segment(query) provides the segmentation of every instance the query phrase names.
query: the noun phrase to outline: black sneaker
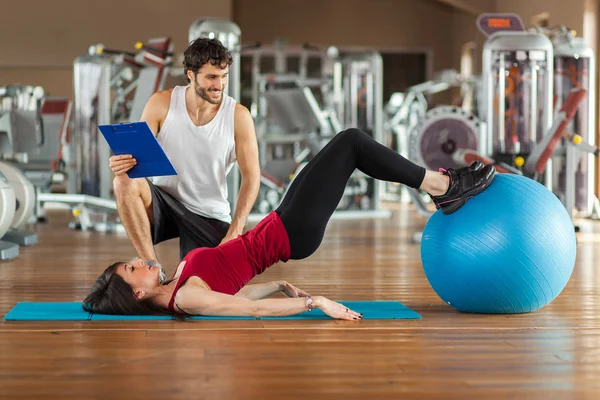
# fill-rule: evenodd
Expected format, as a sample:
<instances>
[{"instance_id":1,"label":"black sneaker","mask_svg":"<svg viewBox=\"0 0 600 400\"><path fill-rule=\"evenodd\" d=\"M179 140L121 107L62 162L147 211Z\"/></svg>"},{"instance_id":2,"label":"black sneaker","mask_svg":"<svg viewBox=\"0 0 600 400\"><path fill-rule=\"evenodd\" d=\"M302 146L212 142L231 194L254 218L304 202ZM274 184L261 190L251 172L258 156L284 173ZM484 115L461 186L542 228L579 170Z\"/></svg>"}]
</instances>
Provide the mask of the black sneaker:
<instances>
[{"instance_id":1,"label":"black sneaker","mask_svg":"<svg viewBox=\"0 0 600 400\"><path fill-rule=\"evenodd\" d=\"M444 195L432 197L435 203L441 209L444 214L450 214L456 211L472 197L480 193L487 188L494 178L496 171L494 165L488 165L478 170L464 171L459 175L457 170L442 171L446 175L450 177L450 184L447 191Z\"/></svg>"},{"instance_id":2,"label":"black sneaker","mask_svg":"<svg viewBox=\"0 0 600 400\"><path fill-rule=\"evenodd\" d=\"M481 161L477 160L476 160L468 166L460 168L455 170L458 175L460 176L466 173L477 171L483 168L485 166L484 165ZM439 171L442 172L444 171Z\"/></svg>"},{"instance_id":3,"label":"black sneaker","mask_svg":"<svg viewBox=\"0 0 600 400\"><path fill-rule=\"evenodd\" d=\"M468 166L459 168L457 169L451 169L447 170L440 168L440 172L444 173L445 174L452 173L447 171L452 171L458 175L459 177L467 173L480 170L484 167L484 165L481 161L477 160L476 160ZM440 206L438 204L435 200L433 196L430 196L431 198L434 202L436 209L440 209Z\"/></svg>"}]
</instances>

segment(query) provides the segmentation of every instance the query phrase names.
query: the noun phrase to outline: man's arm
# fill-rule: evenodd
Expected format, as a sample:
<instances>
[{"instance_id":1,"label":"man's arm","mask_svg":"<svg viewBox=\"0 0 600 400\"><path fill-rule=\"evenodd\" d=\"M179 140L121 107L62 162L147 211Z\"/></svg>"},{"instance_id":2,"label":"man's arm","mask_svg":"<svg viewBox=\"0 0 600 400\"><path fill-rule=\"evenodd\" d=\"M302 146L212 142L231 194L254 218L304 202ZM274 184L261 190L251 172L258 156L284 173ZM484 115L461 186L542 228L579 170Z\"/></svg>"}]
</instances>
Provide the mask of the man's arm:
<instances>
[{"instance_id":1,"label":"man's arm","mask_svg":"<svg viewBox=\"0 0 600 400\"><path fill-rule=\"evenodd\" d=\"M235 131L236 157L241 176L241 182L234 214L232 218L232 222L226 235L221 243L235 238L243 232L249 214L258 194L260 183L260 169L258 153L258 147L254 124L252 117L246 107L239 104L236 105L234 121Z\"/></svg>"}]
</instances>

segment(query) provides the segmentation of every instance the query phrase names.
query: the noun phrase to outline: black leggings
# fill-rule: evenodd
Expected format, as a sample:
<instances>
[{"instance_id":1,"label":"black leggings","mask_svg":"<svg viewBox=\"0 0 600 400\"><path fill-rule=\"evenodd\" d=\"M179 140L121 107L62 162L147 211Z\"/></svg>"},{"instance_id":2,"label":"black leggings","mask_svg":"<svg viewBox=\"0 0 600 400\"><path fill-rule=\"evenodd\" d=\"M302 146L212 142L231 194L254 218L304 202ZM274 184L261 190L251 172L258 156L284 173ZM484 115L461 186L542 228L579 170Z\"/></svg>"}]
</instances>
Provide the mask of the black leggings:
<instances>
[{"instance_id":1,"label":"black leggings","mask_svg":"<svg viewBox=\"0 0 600 400\"><path fill-rule=\"evenodd\" d=\"M409 161L394 151L376 141L359 129L348 129L337 134L302 170L295 179L276 211L280 216L288 234L291 248L291 259L300 259L308 257L317 250L323 238L328 221L340 202L349 179L356 168L374 179L405 184L413 188L419 188L425 176L425 169Z\"/></svg>"}]
</instances>

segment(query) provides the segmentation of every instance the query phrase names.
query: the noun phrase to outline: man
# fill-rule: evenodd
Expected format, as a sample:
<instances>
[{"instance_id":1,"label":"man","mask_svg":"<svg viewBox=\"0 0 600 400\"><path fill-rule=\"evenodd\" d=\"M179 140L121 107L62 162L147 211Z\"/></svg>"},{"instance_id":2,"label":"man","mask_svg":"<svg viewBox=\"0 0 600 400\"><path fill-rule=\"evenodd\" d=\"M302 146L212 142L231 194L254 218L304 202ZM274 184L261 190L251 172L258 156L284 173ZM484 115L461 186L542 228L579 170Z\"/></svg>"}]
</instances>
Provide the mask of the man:
<instances>
[{"instance_id":1,"label":"man","mask_svg":"<svg viewBox=\"0 0 600 400\"><path fill-rule=\"evenodd\" d=\"M153 245L176 237L180 237L180 258L184 257L191 250L198 247L214 247L240 235L259 190L260 176L257 141L252 117L246 108L224 93L232 58L228 50L216 39L200 38L191 43L184 53L184 70L190 86L180 86L154 94L147 104L140 119L148 124L178 173L176 176L130 179L125 173L136 165L131 155L111 156L110 166L115 175L114 190L119 216L138 255L144 260L158 260ZM241 175L241 184L233 218L227 198L226 176L236 159Z\"/></svg>"}]
</instances>

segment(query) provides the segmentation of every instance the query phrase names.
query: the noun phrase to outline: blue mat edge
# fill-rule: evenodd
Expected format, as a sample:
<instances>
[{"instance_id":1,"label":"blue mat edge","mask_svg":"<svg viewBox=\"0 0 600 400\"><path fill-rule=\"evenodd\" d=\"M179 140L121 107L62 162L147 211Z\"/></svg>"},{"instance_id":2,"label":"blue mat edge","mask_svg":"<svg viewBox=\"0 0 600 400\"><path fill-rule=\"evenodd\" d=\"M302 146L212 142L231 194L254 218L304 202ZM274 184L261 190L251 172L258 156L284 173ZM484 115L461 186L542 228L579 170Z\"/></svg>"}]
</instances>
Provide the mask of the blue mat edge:
<instances>
[{"instance_id":1,"label":"blue mat edge","mask_svg":"<svg viewBox=\"0 0 600 400\"><path fill-rule=\"evenodd\" d=\"M174 320L174 318L169 316L147 316L143 315L137 316L123 316L96 314L87 313L81 307L81 302L19 302L4 316L3 321L145 321ZM395 316L377 317L378 316L371 317L367 314L362 317L366 320L416 319L422 319L421 315L398 301L390 300L374 300L362 301L353 300L349 301L339 301L340 303L345 304L354 309L358 307L358 311L371 305L383 306L387 309L387 313L395 313ZM70 312L79 314L79 316L64 318L15 318L14 315L25 311L21 311L20 308L26 308L32 305L63 305L68 308L73 308ZM197 316L186 318L189 320L327 320L332 319L319 310L315 310L291 316L279 317L261 317L257 318L240 316L236 317L202 316ZM393 310L389 310L390 307L397 308Z\"/></svg>"}]
</instances>

